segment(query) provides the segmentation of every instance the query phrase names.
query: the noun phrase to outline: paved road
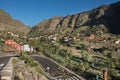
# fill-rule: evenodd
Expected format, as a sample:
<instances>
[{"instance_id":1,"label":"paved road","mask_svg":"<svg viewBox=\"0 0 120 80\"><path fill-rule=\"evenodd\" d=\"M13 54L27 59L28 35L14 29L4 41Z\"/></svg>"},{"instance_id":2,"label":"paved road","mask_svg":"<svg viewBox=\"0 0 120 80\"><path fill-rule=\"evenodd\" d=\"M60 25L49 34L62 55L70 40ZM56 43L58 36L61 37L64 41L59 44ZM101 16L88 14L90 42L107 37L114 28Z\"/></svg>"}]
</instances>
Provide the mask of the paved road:
<instances>
[{"instance_id":1,"label":"paved road","mask_svg":"<svg viewBox=\"0 0 120 80\"><path fill-rule=\"evenodd\" d=\"M4 67L11 57L12 56L8 56L4 57L0 57L0 71L1 71L3 67Z\"/></svg>"},{"instance_id":2,"label":"paved road","mask_svg":"<svg viewBox=\"0 0 120 80\"><path fill-rule=\"evenodd\" d=\"M80 78L74 74L69 72L70 71L68 71L61 67L53 61L46 57L34 56L32 56L33 58L41 64L43 69L46 73L51 75L52 79L53 80L86 80L81 78ZM0 72L2 69L6 64L12 56L7 56L5 57L0 57ZM47 68L48 66L50 68L48 73Z\"/></svg>"},{"instance_id":3,"label":"paved road","mask_svg":"<svg viewBox=\"0 0 120 80\"><path fill-rule=\"evenodd\" d=\"M51 80L86 80L84 79L79 77L74 74L71 73L66 70L58 65L54 62L46 57L32 56L34 59L35 60L39 62L42 66L44 71L47 71L47 67L51 68L49 69L49 73L52 77L53 79Z\"/></svg>"}]
</instances>

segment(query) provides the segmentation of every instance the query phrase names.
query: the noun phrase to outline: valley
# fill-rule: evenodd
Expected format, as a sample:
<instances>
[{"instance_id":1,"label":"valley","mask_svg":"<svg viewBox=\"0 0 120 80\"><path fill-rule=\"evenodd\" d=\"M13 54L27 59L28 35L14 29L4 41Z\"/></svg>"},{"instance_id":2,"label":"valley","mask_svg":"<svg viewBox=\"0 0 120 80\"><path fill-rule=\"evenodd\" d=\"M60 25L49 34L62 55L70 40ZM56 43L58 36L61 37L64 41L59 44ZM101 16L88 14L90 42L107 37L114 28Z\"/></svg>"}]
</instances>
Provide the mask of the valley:
<instances>
[{"instance_id":1,"label":"valley","mask_svg":"<svg viewBox=\"0 0 120 80\"><path fill-rule=\"evenodd\" d=\"M33 68L37 69L39 73L47 78L48 77L44 74L46 67L50 67L51 70L49 72L52 77L57 78L54 80L59 80L59 79L63 80L65 79L76 80L81 80L77 76L75 75L81 76L87 80L105 80L103 74L104 76L104 72L107 72L108 80L120 80L120 22L119 24L120 18L120 2L116 2L116 3L101 6L97 8L91 10L73 14L62 17L58 16L54 16L53 18L47 19L39 23L32 27L27 26L25 25L21 22L17 20L14 20L9 14L2 10L0 10L0 56L4 56L7 54L15 54L22 56L22 58L20 56L20 61L21 60L27 61L26 62L22 64L26 71L25 66L33 67ZM21 45L23 45L27 44L33 47L33 51L32 53L20 51L22 52L18 54L18 50L4 43L5 40L12 40ZM60 68L60 66L52 62L54 62L54 61L72 72L73 72L77 75L70 73L66 73L70 71L65 71L64 69ZM47 57L49 58L41 57L33 57L32 59L31 55L43 55ZM4 49L12 50L16 51L11 53L10 52L6 53ZM37 63L33 61L38 61L41 68L38 68L38 63ZM47 59L50 58L51 60ZM85 79L80 78L83 80Z\"/></svg>"}]
</instances>

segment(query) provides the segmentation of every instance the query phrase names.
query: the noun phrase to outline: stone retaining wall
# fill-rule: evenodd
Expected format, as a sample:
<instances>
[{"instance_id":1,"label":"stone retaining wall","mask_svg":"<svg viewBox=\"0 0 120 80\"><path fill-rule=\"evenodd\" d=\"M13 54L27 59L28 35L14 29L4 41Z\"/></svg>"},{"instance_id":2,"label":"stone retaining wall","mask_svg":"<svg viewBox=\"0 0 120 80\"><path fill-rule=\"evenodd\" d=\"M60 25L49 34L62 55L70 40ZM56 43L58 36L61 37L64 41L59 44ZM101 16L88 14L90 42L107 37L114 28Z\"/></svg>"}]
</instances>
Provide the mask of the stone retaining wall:
<instances>
[{"instance_id":1,"label":"stone retaining wall","mask_svg":"<svg viewBox=\"0 0 120 80\"><path fill-rule=\"evenodd\" d=\"M0 73L1 79L0 80L13 80L13 71L12 58L10 58L10 59L3 69L2 68L2 72L1 70Z\"/></svg>"}]
</instances>

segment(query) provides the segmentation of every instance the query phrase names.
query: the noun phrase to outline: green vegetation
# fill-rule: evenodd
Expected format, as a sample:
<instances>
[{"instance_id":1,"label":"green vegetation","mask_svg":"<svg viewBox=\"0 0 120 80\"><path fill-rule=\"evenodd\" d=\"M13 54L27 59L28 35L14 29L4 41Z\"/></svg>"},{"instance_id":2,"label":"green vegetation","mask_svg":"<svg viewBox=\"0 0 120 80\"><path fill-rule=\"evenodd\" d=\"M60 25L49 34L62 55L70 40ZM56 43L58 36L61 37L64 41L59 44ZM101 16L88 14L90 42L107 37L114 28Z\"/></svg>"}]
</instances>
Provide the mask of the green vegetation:
<instances>
[{"instance_id":1,"label":"green vegetation","mask_svg":"<svg viewBox=\"0 0 120 80\"><path fill-rule=\"evenodd\" d=\"M14 58L12 61L12 64L15 64L19 62L21 60L17 59Z\"/></svg>"},{"instance_id":2,"label":"green vegetation","mask_svg":"<svg viewBox=\"0 0 120 80\"><path fill-rule=\"evenodd\" d=\"M30 57L31 56L24 52L21 52L20 57L20 59L24 60L27 66L29 66L33 67L38 66L38 63L34 61L34 59Z\"/></svg>"},{"instance_id":3,"label":"green vegetation","mask_svg":"<svg viewBox=\"0 0 120 80\"><path fill-rule=\"evenodd\" d=\"M115 78L117 80L116 78L118 78L119 80L120 76L119 70L120 68L120 61L119 57L116 52L115 53L116 48L111 46L103 46L99 48L95 48L91 49L90 46L94 44L95 40L91 41L90 42L92 43L85 44L85 39L81 40L82 39L77 40L73 40L69 41L69 43L71 46L66 45L66 43L62 43L58 41L56 44L51 43L51 41L44 37L43 37L39 39L28 40L29 44L30 44L35 47L36 53L40 52L49 57L60 63L60 64L81 75L88 79L91 78L93 80L96 78L96 75L99 75L99 80L102 80L102 72L103 70L107 70L109 75L109 78L112 80ZM73 48L77 51L80 51L76 53L72 50Z\"/></svg>"},{"instance_id":4,"label":"green vegetation","mask_svg":"<svg viewBox=\"0 0 120 80\"><path fill-rule=\"evenodd\" d=\"M21 52L20 57L20 59L24 60L26 65L27 66L34 67L37 72L45 76L45 75L44 71L40 68L40 64L38 62L34 61L34 59L30 57L31 56L24 52Z\"/></svg>"}]
</instances>

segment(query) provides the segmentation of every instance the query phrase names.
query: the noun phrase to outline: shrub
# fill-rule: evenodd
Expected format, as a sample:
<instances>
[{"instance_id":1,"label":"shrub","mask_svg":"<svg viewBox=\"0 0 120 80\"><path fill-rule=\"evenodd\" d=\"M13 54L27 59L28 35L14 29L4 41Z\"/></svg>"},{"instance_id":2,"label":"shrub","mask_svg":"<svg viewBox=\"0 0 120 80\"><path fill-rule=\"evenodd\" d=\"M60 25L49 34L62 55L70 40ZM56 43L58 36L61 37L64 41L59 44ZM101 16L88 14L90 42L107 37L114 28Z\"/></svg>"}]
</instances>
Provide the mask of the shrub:
<instances>
[{"instance_id":1,"label":"shrub","mask_svg":"<svg viewBox=\"0 0 120 80\"><path fill-rule=\"evenodd\" d=\"M60 49L58 54L63 57L65 57L67 54L68 50L66 49Z\"/></svg>"},{"instance_id":2,"label":"shrub","mask_svg":"<svg viewBox=\"0 0 120 80\"><path fill-rule=\"evenodd\" d=\"M20 59L25 60L25 64L26 62L27 66L29 66L33 67L38 65L38 63L34 61L34 59L30 57L31 56L24 52L21 52Z\"/></svg>"},{"instance_id":3,"label":"shrub","mask_svg":"<svg viewBox=\"0 0 120 80\"><path fill-rule=\"evenodd\" d=\"M12 64L15 64L19 62L19 60L17 59L13 59L12 62Z\"/></svg>"}]
</instances>

